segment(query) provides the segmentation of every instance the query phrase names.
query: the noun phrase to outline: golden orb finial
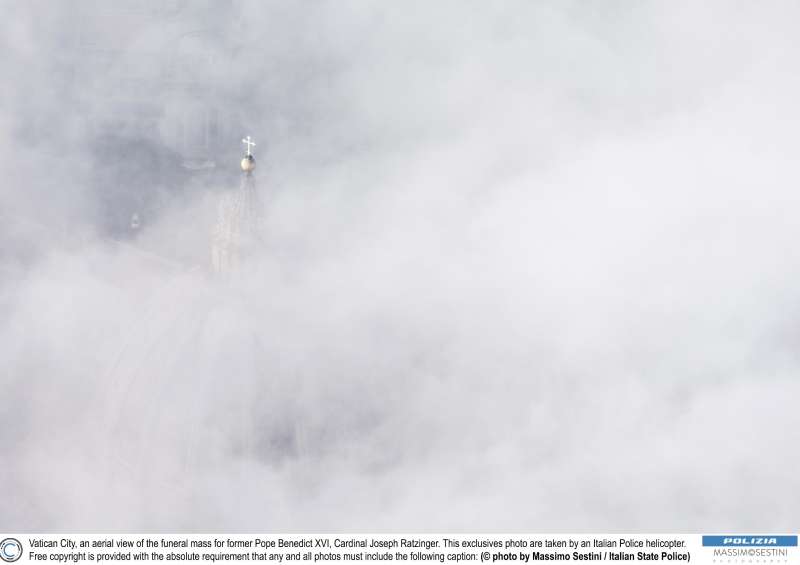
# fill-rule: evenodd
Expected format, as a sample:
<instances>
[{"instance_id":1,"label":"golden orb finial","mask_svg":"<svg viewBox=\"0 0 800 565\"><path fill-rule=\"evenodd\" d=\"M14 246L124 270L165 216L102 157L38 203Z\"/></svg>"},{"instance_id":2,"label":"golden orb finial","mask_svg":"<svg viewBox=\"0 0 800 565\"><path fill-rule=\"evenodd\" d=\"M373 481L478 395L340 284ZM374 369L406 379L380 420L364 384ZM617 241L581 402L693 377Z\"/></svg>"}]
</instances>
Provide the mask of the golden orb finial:
<instances>
[{"instance_id":1,"label":"golden orb finial","mask_svg":"<svg viewBox=\"0 0 800 565\"><path fill-rule=\"evenodd\" d=\"M247 155L241 159L241 163L240 163L242 171L247 172L251 172L255 169L256 163L254 157L251 155Z\"/></svg>"}]
</instances>

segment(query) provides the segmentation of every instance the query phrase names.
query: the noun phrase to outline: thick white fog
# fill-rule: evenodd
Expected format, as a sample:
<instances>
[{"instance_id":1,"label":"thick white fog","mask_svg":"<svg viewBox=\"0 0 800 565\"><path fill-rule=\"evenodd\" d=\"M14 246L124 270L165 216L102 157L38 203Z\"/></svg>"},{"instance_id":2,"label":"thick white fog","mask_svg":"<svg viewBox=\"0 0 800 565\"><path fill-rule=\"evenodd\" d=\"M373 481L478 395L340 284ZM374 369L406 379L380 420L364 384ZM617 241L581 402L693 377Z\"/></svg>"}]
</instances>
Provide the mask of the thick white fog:
<instances>
[{"instance_id":1,"label":"thick white fog","mask_svg":"<svg viewBox=\"0 0 800 565\"><path fill-rule=\"evenodd\" d=\"M0 118L0 469L2 530L465 531L790 530L799 524L800 258L798 7L790 2L331 2L2 2ZM218 198L238 186L242 136L256 139L256 184L265 208L260 248L232 277L215 277L209 270L209 244ZM128 229L132 211L143 216L141 229Z\"/></svg>"}]
</instances>

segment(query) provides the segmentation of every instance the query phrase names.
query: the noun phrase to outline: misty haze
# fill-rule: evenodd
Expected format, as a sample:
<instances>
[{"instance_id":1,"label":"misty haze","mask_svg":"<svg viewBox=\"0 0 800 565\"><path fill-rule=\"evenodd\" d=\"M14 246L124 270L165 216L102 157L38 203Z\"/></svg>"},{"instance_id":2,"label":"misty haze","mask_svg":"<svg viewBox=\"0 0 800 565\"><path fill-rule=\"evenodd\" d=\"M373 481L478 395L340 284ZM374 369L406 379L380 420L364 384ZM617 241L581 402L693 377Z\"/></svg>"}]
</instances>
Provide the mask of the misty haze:
<instances>
[{"instance_id":1,"label":"misty haze","mask_svg":"<svg viewBox=\"0 0 800 565\"><path fill-rule=\"evenodd\" d=\"M0 170L0 469L2 530L455 531L792 530L800 518L800 410L800 210L798 142L800 127L800 6L789 2L458 2L88 1L0 0Z\"/></svg>"}]
</instances>

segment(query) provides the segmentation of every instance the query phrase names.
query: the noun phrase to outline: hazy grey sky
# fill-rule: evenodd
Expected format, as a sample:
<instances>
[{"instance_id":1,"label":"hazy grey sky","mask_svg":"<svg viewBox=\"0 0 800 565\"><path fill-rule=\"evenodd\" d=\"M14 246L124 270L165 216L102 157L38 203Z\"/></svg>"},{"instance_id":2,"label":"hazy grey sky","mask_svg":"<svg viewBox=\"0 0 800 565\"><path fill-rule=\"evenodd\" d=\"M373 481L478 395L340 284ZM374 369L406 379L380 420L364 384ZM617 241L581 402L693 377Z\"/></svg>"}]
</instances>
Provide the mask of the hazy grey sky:
<instances>
[{"instance_id":1,"label":"hazy grey sky","mask_svg":"<svg viewBox=\"0 0 800 565\"><path fill-rule=\"evenodd\" d=\"M2 2L0 118L0 378L0 484L6 485L0 529L552 531L792 530L798 522L800 416L797 411L800 323L797 133L800 119L798 8L794 3L698 2L174 2ZM267 205L263 246L241 275L222 282L207 274L207 253L216 200L238 184L239 139L254 136L258 187ZM142 210L147 222L135 238L119 232L132 210ZM189 172L183 167L211 160L216 172Z\"/></svg>"}]
</instances>

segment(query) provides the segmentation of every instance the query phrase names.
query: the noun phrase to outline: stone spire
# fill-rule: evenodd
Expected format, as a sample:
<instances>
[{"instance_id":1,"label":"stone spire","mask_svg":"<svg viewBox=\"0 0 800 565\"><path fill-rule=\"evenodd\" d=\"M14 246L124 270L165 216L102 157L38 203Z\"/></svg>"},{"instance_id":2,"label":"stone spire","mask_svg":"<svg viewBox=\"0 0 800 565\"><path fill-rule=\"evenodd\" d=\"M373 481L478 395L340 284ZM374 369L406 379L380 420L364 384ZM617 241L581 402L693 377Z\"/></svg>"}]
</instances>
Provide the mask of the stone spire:
<instances>
[{"instance_id":1,"label":"stone spire","mask_svg":"<svg viewBox=\"0 0 800 565\"><path fill-rule=\"evenodd\" d=\"M251 150L255 144L248 135L242 142L246 145L246 152L240 163L243 172L238 190L225 193L219 201L217 222L213 233L211 255L213 272L224 275L229 274L239 269L248 256L252 255L259 239L260 209L253 172L255 168L255 159Z\"/></svg>"}]
</instances>

